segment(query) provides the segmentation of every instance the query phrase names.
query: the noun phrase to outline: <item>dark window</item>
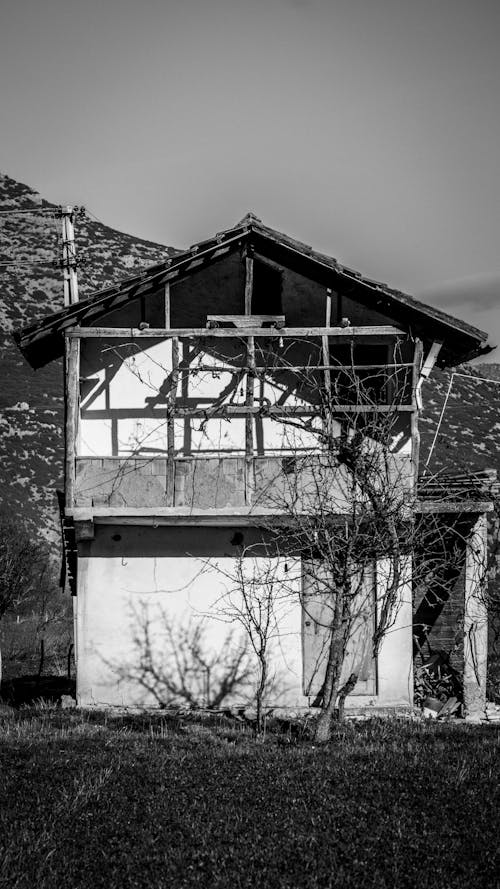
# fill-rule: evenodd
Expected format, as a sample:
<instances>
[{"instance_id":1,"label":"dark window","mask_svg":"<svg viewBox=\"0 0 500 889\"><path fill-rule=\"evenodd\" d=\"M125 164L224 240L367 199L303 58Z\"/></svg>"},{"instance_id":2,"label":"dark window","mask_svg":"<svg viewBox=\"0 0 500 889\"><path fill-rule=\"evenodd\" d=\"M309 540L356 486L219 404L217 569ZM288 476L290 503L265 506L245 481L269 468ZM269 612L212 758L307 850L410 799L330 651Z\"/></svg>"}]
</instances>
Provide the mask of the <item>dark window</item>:
<instances>
[{"instance_id":1,"label":"dark window","mask_svg":"<svg viewBox=\"0 0 500 889\"><path fill-rule=\"evenodd\" d=\"M280 270L262 261L254 260L254 267L253 290L251 313L258 315L277 315L282 314L282 274Z\"/></svg>"}]
</instances>

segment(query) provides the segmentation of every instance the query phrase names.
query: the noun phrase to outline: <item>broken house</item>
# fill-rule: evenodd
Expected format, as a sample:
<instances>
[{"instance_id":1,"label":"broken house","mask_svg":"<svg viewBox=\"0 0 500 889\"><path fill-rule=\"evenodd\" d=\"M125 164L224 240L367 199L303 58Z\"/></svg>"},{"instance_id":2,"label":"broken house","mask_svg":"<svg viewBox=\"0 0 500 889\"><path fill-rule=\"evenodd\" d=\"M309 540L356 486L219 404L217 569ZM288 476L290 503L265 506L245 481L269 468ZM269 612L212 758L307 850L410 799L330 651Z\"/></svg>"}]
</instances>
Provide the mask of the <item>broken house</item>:
<instances>
[{"instance_id":1,"label":"broken house","mask_svg":"<svg viewBox=\"0 0 500 889\"><path fill-rule=\"evenodd\" d=\"M65 355L65 489L61 504L67 582L73 594L78 701L81 706L247 705L256 681L242 612L243 590L262 606L270 589L274 598L269 624L267 706L303 710L317 704L323 681L329 628L323 610L332 588L320 591L309 567L317 556L299 543L285 553L274 541L293 534L322 509L331 525L349 526L356 483L347 466L328 460L328 443L346 436L356 422L376 450L373 419L391 417L390 463L386 479L408 511L460 529L464 558L452 581L460 585L465 701L468 715L480 714L485 702L486 621L481 592L485 554L486 516L492 501L483 478L448 484L445 478L419 487L419 414L422 384L435 366L453 366L488 350L483 332L356 272L267 226L250 214L237 225L91 297L70 304L14 336L34 369ZM420 651L439 608L429 584L415 583L412 557L401 563L389 629L374 652L372 624L388 583L385 554L373 551L360 583L363 604L351 629L341 680L355 673L358 679L346 706L400 708L412 706L414 637Z\"/></svg>"}]
</instances>

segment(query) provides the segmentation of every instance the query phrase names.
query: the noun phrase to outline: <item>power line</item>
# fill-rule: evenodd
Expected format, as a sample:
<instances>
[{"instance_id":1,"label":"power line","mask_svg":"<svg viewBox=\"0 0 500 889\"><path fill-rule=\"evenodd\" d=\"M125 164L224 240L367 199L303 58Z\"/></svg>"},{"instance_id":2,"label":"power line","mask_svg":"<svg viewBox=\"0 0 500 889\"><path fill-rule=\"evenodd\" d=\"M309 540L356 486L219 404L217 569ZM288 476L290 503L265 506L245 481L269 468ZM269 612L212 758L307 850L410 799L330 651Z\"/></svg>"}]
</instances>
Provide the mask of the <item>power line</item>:
<instances>
[{"instance_id":1,"label":"power line","mask_svg":"<svg viewBox=\"0 0 500 889\"><path fill-rule=\"evenodd\" d=\"M86 210L88 215L93 218L93 220L104 227L108 227L102 222L102 220L97 217L96 214L87 207L86 206Z\"/></svg>"},{"instance_id":2,"label":"power line","mask_svg":"<svg viewBox=\"0 0 500 889\"><path fill-rule=\"evenodd\" d=\"M58 207L54 207L40 208L35 207L31 209L0 210L0 215L9 215L30 214L34 214L38 213L45 214L52 214L57 211Z\"/></svg>"},{"instance_id":3,"label":"power line","mask_svg":"<svg viewBox=\"0 0 500 889\"><path fill-rule=\"evenodd\" d=\"M491 378L487 378L479 377L474 374L467 374L458 372L454 372L453 376L461 376L466 377L470 379L474 379L476 381L480 381L498 384L500 384L500 380Z\"/></svg>"},{"instance_id":4,"label":"power line","mask_svg":"<svg viewBox=\"0 0 500 889\"><path fill-rule=\"evenodd\" d=\"M46 264L59 266L60 260L56 258L50 259L28 260L21 260L13 259L8 261L4 261L0 262L0 266L18 266L40 264Z\"/></svg>"}]
</instances>

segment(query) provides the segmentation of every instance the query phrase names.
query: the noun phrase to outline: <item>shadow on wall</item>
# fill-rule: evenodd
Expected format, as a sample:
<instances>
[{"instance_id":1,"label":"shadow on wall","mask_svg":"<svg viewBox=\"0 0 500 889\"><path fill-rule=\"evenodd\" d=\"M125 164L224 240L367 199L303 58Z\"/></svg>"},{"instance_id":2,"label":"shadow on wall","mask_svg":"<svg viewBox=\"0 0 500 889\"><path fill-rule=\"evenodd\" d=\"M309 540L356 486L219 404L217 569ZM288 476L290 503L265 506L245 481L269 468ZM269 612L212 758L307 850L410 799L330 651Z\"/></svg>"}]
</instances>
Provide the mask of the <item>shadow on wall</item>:
<instances>
[{"instance_id":1,"label":"shadow on wall","mask_svg":"<svg viewBox=\"0 0 500 889\"><path fill-rule=\"evenodd\" d=\"M210 639L210 619L196 617L189 612L173 617L162 606L152 610L146 602L141 602L134 610L132 616L132 647L126 663L111 663L102 658L103 663L117 675L123 690L129 686L135 700L144 706L156 706L160 708L178 707L192 709L218 710L236 705L248 707L254 705L259 676L259 670L255 655L245 634L230 629L216 645ZM270 670L264 693L264 701L272 699L274 706L287 691L285 681Z\"/></svg>"}]
</instances>

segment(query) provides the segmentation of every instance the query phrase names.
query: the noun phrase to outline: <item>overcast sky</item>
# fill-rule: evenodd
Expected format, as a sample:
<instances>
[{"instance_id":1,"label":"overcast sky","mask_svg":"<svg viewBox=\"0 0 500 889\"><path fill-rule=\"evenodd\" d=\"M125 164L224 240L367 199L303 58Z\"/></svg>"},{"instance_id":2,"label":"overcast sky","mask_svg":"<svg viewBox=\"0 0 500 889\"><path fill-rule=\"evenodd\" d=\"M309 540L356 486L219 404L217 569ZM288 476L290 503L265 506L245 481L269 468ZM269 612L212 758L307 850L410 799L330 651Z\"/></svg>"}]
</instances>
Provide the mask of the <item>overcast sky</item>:
<instances>
[{"instance_id":1,"label":"overcast sky","mask_svg":"<svg viewBox=\"0 0 500 889\"><path fill-rule=\"evenodd\" d=\"M2 133L1 169L57 202L86 204L105 224L168 245L183 247L229 226L251 209L268 224L297 237L369 275L418 296L489 331L500 342L500 50L500 3L490 0L139 0L3 0L0 33L0 117Z\"/></svg>"}]
</instances>

